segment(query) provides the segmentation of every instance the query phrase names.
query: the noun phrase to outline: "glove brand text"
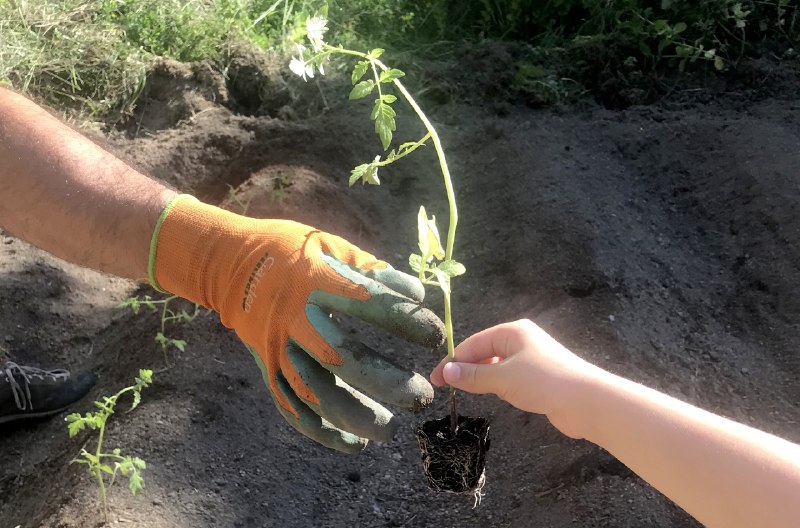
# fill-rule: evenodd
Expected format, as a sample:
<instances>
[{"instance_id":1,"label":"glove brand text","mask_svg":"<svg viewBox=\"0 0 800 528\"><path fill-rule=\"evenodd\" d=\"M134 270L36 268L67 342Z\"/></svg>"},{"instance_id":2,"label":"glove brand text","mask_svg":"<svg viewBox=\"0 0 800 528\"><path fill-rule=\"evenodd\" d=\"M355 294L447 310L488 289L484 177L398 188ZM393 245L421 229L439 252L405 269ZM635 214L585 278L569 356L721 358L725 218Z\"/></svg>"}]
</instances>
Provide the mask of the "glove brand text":
<instances>
[{"instance_id":1,"label":"glove brand text","mask_svg":"<svg viewBox=\"0 0 800 528\"><path fill-rule=\"evenodd\" d=\"M250 276L246 285L242 305L244 312L249 313L256 296L256 290L260 281L263 276L274 264L274 258L267 252L259 259Z\"/></svg>"}]
</instances>

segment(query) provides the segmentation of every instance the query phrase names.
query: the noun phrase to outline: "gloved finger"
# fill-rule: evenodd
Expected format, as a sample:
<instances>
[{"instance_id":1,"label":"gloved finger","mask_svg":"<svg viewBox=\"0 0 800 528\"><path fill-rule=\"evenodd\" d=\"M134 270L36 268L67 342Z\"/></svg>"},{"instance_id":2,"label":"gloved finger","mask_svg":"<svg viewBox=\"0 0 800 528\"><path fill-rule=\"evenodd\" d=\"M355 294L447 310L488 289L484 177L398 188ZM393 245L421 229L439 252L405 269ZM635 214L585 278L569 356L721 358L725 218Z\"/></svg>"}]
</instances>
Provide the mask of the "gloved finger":
<instances>
[{"instance_id":1,"label":"gloved finger","mask_svg":"<svg viewBox=\"0 0 800 528\"><path fill-rule=\"evenodd\" d=\"M324 260L341 276L354 283L364 286L370 295L370 299L363 301L342 296L322 290L316 290L309 296L308 301L330 311L342 312L378 326L411 342L430 348L435 348L441 345L445 336L444 324L434 313L408 298L399 294L381 283L357 272L347 265L331 257L324 256Z\"/></svg>"},{"instance_id":2,"label":"gloved finger","mask_svg":"<svg viewBox=\"0 0 800 528\"><path fill-rule=\"evenodd\" d=\"M280 372L276 376L276 384L283 395L297 413L297 417L282 406L273 392L269 380L269 375L264 364L259 355L253 348L245 343L246 347L256 361L262 373L262 376L277 409L287 422L302 434L327 447L346 453L357 453L364 449L368 441L353 434L339 429L335 427L322 418L312 410L297 396L284 376Z\"/></svg>"},{"instance_id":3,"label":"gloved finger","mask_svg":"<svg viewBox=\"0 0 800 528\"><path fill-rule=\"evenodd\" d=\"M321 308L310 303L306 307L306 317L316 330L339 355L342 360L340 365L325 364L325 368L348 384L362 391L369 396L386 403L417 411L428 405L432 400L434 395L432 386L424 377L401 367L397 364L344 333Z\"/></svg>"},{"instance_id":4,"label":"gloved finger","mask_svg":"<svg viewBox=\"0 0 800 528\"><path fill-rule=\"evenodd\" d=\"M282 374L278 374L277 379L278 388L298 413L297 417L285 409L275 400L276 406L287 422L304 435L325 446L341 452L352 454L358 453L366 447L368 440L337 428L317 414L300 399L294 392L286 379Z\"/></svg>"},{"instance_id":5,"label":"gloved finger","mask_svg":"<svg viewBox=\"0 0 800 528\"><path fill-rule=\"evenodd\" d=\"M395 269L388 264L386 269L378 270L363 270L356 268L351 268L365 276L383 284L390 289L418 303L424 301L425 292L423 284L415 277L401 271Z\"/></svg>"},{"instance_id":6,"label":"gloved finger","mask_svg":"<svg viewBox=\"0 0 800 528\"><path fill-rule=\"evenodd\" d=\"M339 429L370 439L388 442L393 438L398 426L393 414L378 403L352 388L325 368L298 345L290 340L286 347L288 358L305 384L319 400L319 405L309 402L303 402L313 411Z\"/></svg>"}]
</instances>

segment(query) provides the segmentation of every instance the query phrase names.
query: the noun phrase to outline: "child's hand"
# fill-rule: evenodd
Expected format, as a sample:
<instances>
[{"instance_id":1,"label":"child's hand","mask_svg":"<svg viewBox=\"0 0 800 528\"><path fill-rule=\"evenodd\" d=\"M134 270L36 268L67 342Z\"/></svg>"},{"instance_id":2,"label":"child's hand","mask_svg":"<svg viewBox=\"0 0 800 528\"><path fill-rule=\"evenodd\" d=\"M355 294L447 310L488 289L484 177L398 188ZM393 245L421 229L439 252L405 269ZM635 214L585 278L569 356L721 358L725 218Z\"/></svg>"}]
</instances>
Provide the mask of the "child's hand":
<instances>
[{"instance_id":1,"label":"child's hand","mask_svg":"<svg viewBox=\"0 0 800 528\"><path fill-rule=\"evenodd\" d=\"M445 357L431 374L431 382L438 387L449 384L458 389L479 394L493 393L521 410L547 415L551 422L567 436L580 437L579 424L571 423L577 393L600 369L581 359L565 348L530 320L521 320L515 322L502 324L473 335L460 344L455 350L455 362L449 363Z\"/></svg>"}]
</instances>

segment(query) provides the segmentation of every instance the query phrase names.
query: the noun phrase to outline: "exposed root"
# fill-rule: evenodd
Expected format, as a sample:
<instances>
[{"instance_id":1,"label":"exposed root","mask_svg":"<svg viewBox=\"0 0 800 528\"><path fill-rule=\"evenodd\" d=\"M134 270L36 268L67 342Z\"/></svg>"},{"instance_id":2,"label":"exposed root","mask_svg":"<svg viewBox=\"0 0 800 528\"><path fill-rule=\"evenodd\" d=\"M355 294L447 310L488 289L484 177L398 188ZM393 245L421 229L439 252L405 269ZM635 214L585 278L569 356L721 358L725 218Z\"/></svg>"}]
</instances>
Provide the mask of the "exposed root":
<instances>
[{"instance_id":1,"label":"exposed root","mask_svg":"<svg viewBox=\"0 0 800 528\"><path fill-rule=\"evenodd\" d=\"M484 469L486 452L489 446L488 421L481 418L475 419L460 417L457 433L453 436L448 417L435 421L427 422L416 431L422 454L423 467L429 488L435 491L471 495L475 500L475 507L480 503L486 479Z\"/></svg>"}]
</instances>

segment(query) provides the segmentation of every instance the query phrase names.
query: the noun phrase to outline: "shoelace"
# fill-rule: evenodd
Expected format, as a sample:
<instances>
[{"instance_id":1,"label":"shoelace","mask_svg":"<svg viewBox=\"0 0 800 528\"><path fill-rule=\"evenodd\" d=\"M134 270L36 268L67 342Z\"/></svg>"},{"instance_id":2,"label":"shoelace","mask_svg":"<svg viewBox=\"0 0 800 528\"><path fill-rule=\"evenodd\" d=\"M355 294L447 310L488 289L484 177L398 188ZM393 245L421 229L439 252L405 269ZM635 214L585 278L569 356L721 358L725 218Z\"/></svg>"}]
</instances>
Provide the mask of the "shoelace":
<instances>
[{"instance_id":1,"label":"shoelace","mask_svg":"<svg viewBox=\"0 0 800 528\"><path fill-rule=\"evenodd\" d=\"M67 380L70 374L68 370L60 369L46 370L34 367L26 366L22 366L8 360L5 365L0 369L0 373L4 374L10 384L14 396L15 402L19 410L33 410L33 404L30 391L30 383L32 378L38 378L43 380L49 377L55 381L63 380Z\"/></svg>"}]
</instances>

